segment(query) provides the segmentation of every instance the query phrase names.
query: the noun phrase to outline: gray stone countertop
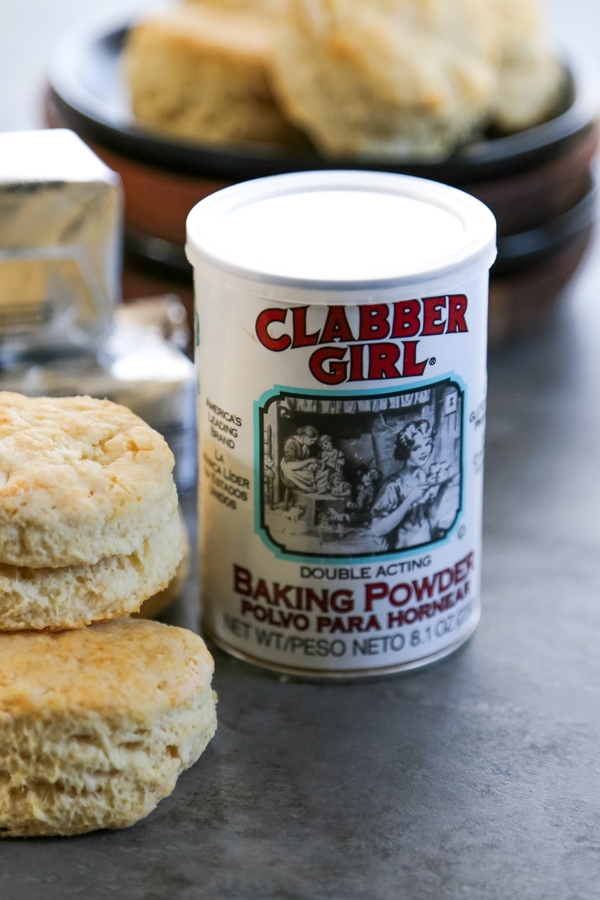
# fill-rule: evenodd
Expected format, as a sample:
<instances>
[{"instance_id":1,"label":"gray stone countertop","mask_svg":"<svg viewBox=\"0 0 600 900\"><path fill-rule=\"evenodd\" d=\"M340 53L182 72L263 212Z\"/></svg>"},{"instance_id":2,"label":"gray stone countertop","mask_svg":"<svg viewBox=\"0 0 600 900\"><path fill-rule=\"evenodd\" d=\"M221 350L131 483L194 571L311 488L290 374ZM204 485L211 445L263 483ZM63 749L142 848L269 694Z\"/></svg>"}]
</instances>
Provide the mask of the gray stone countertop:
<instances>
[{"instance_id":1,"label":"gray stone countertop","mask_svg":"<svg viewBox=\"0 0 600 900\"><path fill-rule=\"evenodd\" d=\"M0 843L0 900L142 900L464 900L592 900L600 895L600 246L597 236L581 269L554 316L534 334L514 342L490 359L484 521L483 617L473 639L456 655L416 674L365 683L339 685L286 682L264 675L216 650L219 732L197 765L180 777L176 790L147 819L128 830L63 839L10 840ZM103 5L97 0L4 0L0 130L36 127L33 99L42 79L42 57L67 22ZM600 50L597 0L547 1L556 22L590 50ZM170 619L196 627L196 567L184 598Z\"/></svg>"}]
</instances>

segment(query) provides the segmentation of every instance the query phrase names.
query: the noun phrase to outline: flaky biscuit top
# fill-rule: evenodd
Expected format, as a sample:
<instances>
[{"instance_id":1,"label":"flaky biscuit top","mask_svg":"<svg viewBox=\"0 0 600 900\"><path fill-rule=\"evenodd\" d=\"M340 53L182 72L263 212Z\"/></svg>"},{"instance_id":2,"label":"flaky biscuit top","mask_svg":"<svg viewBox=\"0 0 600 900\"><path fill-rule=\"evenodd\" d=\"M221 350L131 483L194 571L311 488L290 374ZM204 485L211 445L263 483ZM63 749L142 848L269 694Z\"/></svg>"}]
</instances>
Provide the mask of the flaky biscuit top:
<instances>
[{"instance_id":1,"label":"flaky biscuit top","mask_svg":"<svg viewBox=\"0 0 600 900\"><path fill-rule=\"evenodd\" d=\"M63 714L96 715L118 720L126 719L141 725L151 723L156 717L189 703L197 692L208 690L213 672L213 660L201 638L189 630L147 620L124 617L109 622L51 634L32 632L0 634L0 723L6 715L13 719L38 715L49 717Z\"/></svg>"},{"instance_id":2,"label":"flaky biscuit top","mask_svg":"<svg viewBox=\"0 0 600 900\"><path fill-rule=\"evenodd\" d=\"M93 504L94 508L107 494L114 505L119 492L126 499L151 487L157 481L169 475L173 468L173 456L164 439L129 410L110 401L87 397L31 398L9 392L0 392L0 501L4 510L15 509L27 503L42 504L41 491L49 503L62 505L75 511L82 505Z\"/></svg>"},{"instance_id":3,"label":"flaky biscuit top","mask_svg":"<svg viewBox=\"0 0 600 900\"><path fill-rule=\"evenodd\" d=\"M177 506L176 491L172 476L174 457L164 438L128 409L112 402L89 397L33 398L10 392L0 392L0 561L16 565L51 566L96 561L104 556L129 552L150 533L159 529L170 519Z\"/></svg>"}]
</instances>

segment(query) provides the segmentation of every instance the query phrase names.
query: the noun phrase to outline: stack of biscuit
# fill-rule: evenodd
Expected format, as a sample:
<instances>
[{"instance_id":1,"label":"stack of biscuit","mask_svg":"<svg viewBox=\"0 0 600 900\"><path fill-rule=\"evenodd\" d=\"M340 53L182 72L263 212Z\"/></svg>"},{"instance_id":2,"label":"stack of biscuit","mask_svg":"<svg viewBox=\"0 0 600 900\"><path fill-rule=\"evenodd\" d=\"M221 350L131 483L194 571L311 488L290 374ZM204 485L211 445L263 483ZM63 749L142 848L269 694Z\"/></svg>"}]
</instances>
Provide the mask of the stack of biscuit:
<instances>
[{"instance_id":1,"label":"stack of biscuit","mask_svg":"<svg viewBox=\"0 0 600 900\"><path fill-rule=\"evenodd\" d=\"M110 402L86 397L34 398L0 391L0 823L0 836L76 834L100 828L123 828L145 816L173 790L179 774L198 759L216 729L215 697L211 688L213 661L201 638L187 630L130 616L149 598L168 588L180 565L183 551L177 493L172 474L174 458L164 439L128 409Z\"/></svg>"},{"instance_id":2,"label":"stack of biscuit","mask_svg":"<svg viewBox=\"0 0 600 900\"><path fill-rule=\"evenodd\" d=\"M129 32L125 53L125 68L134 116L145 126L182 138L221 143L259 141L312 146L324 157L441 160L488 128L510 132L527 128L549 117L557 107L565 85L564 66L548 28L540 0L256 0L184 0L139 20Z\"/></svg>"}]
</instances>

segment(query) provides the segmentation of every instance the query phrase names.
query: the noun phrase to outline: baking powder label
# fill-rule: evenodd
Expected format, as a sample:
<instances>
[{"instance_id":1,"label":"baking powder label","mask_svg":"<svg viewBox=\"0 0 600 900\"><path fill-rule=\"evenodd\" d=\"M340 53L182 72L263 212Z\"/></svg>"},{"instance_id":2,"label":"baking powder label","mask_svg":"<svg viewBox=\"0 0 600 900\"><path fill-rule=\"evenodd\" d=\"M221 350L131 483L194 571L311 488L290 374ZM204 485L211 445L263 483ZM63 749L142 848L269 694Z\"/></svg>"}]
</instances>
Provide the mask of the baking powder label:
<instances>
[{"instance_id":1,"label":"baking powder label","mask_svg":"<svg viewBox=\"0 0 600 900\"><path fill-rule=\"evenodd\" d=\"M287 304L284 298L267 301L220 284L217 301L199 303L198 400L202 603L203 628L221 645L244 658L285 671L324 674L388 671L421 664L448 652L470 635L479 617L487 291L487 274L442 296L403 298L364 304ZM215 289L197 272L196 294L200 297Z\"/></svg>"}]
</instances>

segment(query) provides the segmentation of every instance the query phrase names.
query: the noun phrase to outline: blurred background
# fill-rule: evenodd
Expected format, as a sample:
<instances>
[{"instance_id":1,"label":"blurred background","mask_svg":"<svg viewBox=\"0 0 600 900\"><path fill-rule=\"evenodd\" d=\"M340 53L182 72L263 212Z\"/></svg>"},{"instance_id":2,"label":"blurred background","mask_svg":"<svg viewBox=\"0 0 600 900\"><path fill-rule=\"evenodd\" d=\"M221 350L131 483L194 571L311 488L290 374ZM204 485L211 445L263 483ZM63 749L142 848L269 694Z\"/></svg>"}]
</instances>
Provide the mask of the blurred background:
<instances>
[{"instance_id":1,"label":"blurred background","mask_svg":"<svg viewBox=\"0 0 600 900\"><path fill-rule=\"evenodd\" d=\"M47 60L54 44L68 27L86 17L100 12L131 13L143 12L165 4L149 0L131 0L127 2L111 3L104 0L59 0L49 3L44 0L3 0L3 25L0 31L0 131L20 130L39 127L43 124L42 99ZM554 30L560 39L580 47L590 55L600 58L600 4L595 0L543 0Z\"/></svg>"},{"instance_id":2,"label":"blurred background","mask_svg":"<svg viewBox=\"0 0 600 900\"><path fill-rule=\"evenodd\" d=\"M577 271L588 244L591 218L595 218L595 191L589 189L590 158L594 149L589 137L582 135L575 140L568 139L566 152L551 150L522 175L521 168L499 174L492 170L477 174L476 196L490 205L498 220L500 236L510 238L499 247L490 300L490 346L495 347L537 323ZM133 165L126 149L115 158L113 145L103 159L123 178L126 199L123 298L129 299L175 292L185 307L190 323L193 300L191 273L183 252L185 214L203 194L203 177L217 186L243 177L236 164L223 174L204 170L196 159L181 178L177 159L157 168ZM57 0L50 5L42 0L7 0L3 27L0 33L0 132L19 131L46 127L49 113L45 105L48 82L48 63L59 41L78 23L114 16L127 23L136 21L153 10L176 4L178 0L133 0L111 4L100 0ZM594 63L599 58L600 4L593 0L541 0L557 44L575 62L581 51ZM436 180L446 180L445 174L434 169L423 174ZM557 156L560 160L552 173L545 165ZM448 182L469 190L461 176ZM269 173L268 169L250 171L245 177ZM58 118L52 124L75 126Z\"/></svg>"}]
</instances>

